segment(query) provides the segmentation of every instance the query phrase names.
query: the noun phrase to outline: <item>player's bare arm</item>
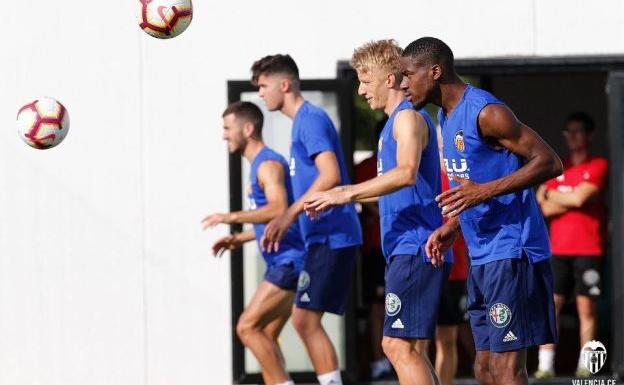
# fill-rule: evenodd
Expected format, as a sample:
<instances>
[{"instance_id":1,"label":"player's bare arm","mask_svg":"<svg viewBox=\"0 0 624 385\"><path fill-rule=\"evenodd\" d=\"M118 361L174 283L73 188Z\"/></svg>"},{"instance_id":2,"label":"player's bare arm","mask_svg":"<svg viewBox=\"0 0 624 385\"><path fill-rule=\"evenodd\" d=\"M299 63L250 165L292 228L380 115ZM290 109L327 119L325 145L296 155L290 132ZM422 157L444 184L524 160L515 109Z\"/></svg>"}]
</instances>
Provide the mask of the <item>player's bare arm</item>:
<instances>
[{"instance_id":1,"label":"player's bare arm","mask_svg":"<svg viewBox=\"0 0 624 385\"><path fill-rule=\"evenodd\" d=\"M544 182L561 174L563 170L561 161L554 151L541 139L537 133L517 119L510 109L505 106L491 103L480 112L478 120L481 135L495 144L506 148L525 160L525 164L516 171L509 175L483 184L478 184L466 179L455 179L460 185L450 189L436 197L444 215L451 217L458 215L466 209L474 206L493 197L521 190Z\"/></svg>"},{"instance_id":2,"label":"player's bare arm","mask_svg":"<svg viewBox=\"0 0 624 385\"><path fill-rule=\"evenodd\" d=\"M243 232L235 234L228 235L223 237L219 239L213 244L212 249L213 255L219 257L227 250L233 250L238 248L242 246L245 242L251 241L255 239L255 234L253 230L248 230Z\"/></svg>"},{"instance_id":3,"label":"player's bare arm","mask_svg":"<svg viewBox=\"0 0 624 385\"><path fill-rule=\"evenodd\" d=\"M340 170L335 153L331 151L323 151L314 158L315 164L319 174L308 190L283 213L268 223L266 227L260 243L263 249L270 252L279 250L279 243L286 233L289 227L297 218L304 208L304 202L315 192L328 190L339 184L341 180Z\"/></svg>"},{"instance_id":4,"label":"player's bare arm","mask_svg":"<svg viewBox=\"0 0 624 385\"><path fill-rule=\"evenodd\" d=\"M327 191L311 194L305 202L305 210L310 217L317 217L318 213L336 206L356 201L360 202L396 191L401 188L415 184L422 152L428 141L428 129L425 119L414 110L403 110L397 114L393 128L393 135L397 142L397 166L381 175L361 183L353 185L343 186Z\"/></svg>"},{"instance_id":5,"label":"player's bare arm","mask_svg":"<svg viewBox=\"0 0 624 385\"><path fill-rule=\"evenodd\" d=\"M208 215L202 222L205 229L216 226L221 223L227 224L234 223L266 223L285 212L287 208L287 194L284 181L285 177L282 165L276 161L265 161L258 167L258 180L265 193L267 200L267 204L255 210L250 210L238 211L230 213L219 213Z\"/></svg>"},{"instance_id":6,"label":"player's bare arm","mask_svg":"<svg viewBox=\"0 0 624 385\"><path fill-rule=\"evenodd\" d=\"M587 182L582 182L575 187L571 192L563 192L553 189L548 190L544 195L545 201L549 202L568 208L580 208L587 202L598 197L600 193L600 189L594 184Z\"/></svg>"}]
</instances>

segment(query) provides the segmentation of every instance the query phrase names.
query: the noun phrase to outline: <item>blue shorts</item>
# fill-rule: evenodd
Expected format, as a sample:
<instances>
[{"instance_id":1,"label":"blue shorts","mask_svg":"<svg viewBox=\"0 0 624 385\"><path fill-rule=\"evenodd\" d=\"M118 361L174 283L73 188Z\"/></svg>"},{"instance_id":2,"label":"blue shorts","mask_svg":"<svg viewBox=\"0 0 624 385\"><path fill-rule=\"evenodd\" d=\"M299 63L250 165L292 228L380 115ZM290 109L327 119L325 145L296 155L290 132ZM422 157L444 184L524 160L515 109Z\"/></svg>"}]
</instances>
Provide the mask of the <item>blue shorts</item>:
<instances>
[{"instance_id":1,"label":"blue shorts","mask_svg":"<svg viewBox=\"0 0 624 385\"><path fill-rule=\"evenodd\" d=\"M312 244L305 257L303 269L299 276L295 305L300 308L329 312L340 315L344 313L345 306L352 278L356 257L357 247L351 247L332 249L327 244Z\"/></svg>"},{"instance_id":2,"label":"blue shorts","mask_svg":"<svg viewBox=\"0 0 624 385\"><path fill-rule=\"evenodd\" d=\"M397 255L391 257L385 271L385 315L383 336L417 339L434 339L438 315L438 310L441 292L450 272L452 264L444 263L443 267L436 268L430 263L426 263L420 255Z\"/></svg>"},{"instance_id":3,"label":"blue shorts","mask_svg":"<svg viewBox=\"0 0 624 385\"><path fill-rule=\"evenodd\" d=\"M295 268L293 263L289 263L287 264L274 265L267 267L265 274L264 279L283 289L291 291L295 291L297 284L298 277L299 273Z\"/></svg>"},{"instance_id":4,"label":"blue shorts","mask_svg":"<svg viewBox=\"0 0 624 385\"><path fill-rule=\"evenodd\" d=\"M549 259L532 264L524 254L521 259L507 259L490 262L482 265L471 266L468 281L468 309L476 350L498 352L514 351L541 344L556 343L557 338L555 312L553 293L553 278Z\"/></svg>"}]
</instances>

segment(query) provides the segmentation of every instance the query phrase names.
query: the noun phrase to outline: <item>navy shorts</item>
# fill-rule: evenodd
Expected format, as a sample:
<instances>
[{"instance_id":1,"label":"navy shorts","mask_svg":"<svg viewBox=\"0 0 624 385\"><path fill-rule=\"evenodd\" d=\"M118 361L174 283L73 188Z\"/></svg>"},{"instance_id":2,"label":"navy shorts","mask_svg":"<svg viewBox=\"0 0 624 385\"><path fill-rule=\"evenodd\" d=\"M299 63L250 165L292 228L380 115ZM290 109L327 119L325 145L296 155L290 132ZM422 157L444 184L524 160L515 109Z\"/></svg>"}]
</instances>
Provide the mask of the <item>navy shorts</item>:
<instances>
[{"instance_id":1,"label":"navy shorts","mask_svg":"<svg viewBox=\"0 0 624 385\"><path fill-rule=\"evenodd\" d=\"M357 247L351 247L332 249L327 244L312 244L308 250L305 257L303 269L299 276L295 304L299 308L328 312L340 315L344 313L347 298L352 279L356 256Z\"/></svg>"},{"instance_id":2,"label":"navy shorts","mask_svg":"<svg viewBox=\"0 0 624 385\"><path fill-rule=\"evenodd\" d=\"M441 292L450 272L451 264L445 262L443 267L436 268L430 263L425 263L420 255L396 255L391 257L389 263L386 267L385 274L386 291L385 302L384 336L417 339L432 339L435 335Z\"/></svg>"},{"instance_id":3,"label":"navy shorts","mask_svg":"<svg viewBox=\"0 0 624 385\"><path fill-rule=\"evenodd\" d=\"M299 273L291 262L287 264L274 265L267 267L265 274L264 279L269 282L270 282L284 290L295 291L297 283Z\"/></svg>"},{"instance_id":4,"label":"navy shorts","mask_svg":"<svg viewBox=\"0 0 624 385\"><path fill-rule=\"evenodd\" d=\"M549 260L531 264L524 254L521 259L507 259L494 261L481 265L471 266L468 281L468 309L476 350L498 352L514 351L541 344L556 343L557 338L555 312L553 293L553 277Z\"/></svg>"}]
</instances>

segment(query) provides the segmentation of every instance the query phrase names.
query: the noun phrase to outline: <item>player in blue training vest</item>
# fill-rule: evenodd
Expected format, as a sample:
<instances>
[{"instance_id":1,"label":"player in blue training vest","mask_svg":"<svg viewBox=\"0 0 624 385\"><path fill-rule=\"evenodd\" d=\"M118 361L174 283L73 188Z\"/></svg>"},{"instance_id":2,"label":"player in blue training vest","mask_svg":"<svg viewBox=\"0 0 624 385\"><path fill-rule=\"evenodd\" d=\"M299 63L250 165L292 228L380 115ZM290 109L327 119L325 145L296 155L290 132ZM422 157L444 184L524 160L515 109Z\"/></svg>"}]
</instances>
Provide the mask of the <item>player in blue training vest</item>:
<instances>
[{"instance_id":1,"label":"player in blue training vest","mask_svg":"<svg viewBox=\"0 0 624 385\"><path fill-rule=\"evenodd\" d=\"M439 118L442 130L444 163L452 188L436 198L449 221L433 233L427 244L427 254L435 261L442 257L440 253L450 247L460 227L467 244L471 262L468 284L468 310L476 347L475 376L483 384L527 384L526 347L555 342L556 336L552 275L549 262L550 254L548 233L531 188L562 173L562 163L552 149L532 130L517 119L507 106L487 92L463 83L455 72L452 50L439 39L424 37L409 44L402 54L401 67L404 77L402 85L416 108L431 102L441 107Z\"/></svg>"},{"instance_id":2,"label":"player in blue training vest","mask_svg":"<svg viewBox=\"0 0 624 385\"><path fill-rule=\"evenodd\" d=\"M261 246L267 250L282 250L284 236L292 223L299 221L307 252L299 279L293 315L293 324L306 347L321 385L342 385L336 352L321 323L324 312L343 314L355 262L356 252L362 241L360 224L353 205L347 205L328 212L318 221L312 222L302 213L304 200L314 192L349 183L340 142L335 128L328 115L321 109L304 100L300 91L298 69L293 59L287 55L271 55L258 60L252 67L253 81L259 88L259 93L270 111L278 110L293 120L290 167L290 175L296 200L285 213L271 221L265 228Z\"/></svg>"},{"instance_id":3,"label":"player in blue training vest","mask_svg":"<svg viewBox=\"0 0 624 385\"><path fill-rule=\"evenodd\" d=\"M399 65L401 49L393 40L383 40L368 43L355 50L350 64L356 69L360 83L358 92L367 99L369 106L375 110L384 110L388 118L379 138L377 161L378 177L355 185L342 186L331 190L314 194L306 201L305 210L314 219L327 209L333 210L355 201L364 202L378 198L383 253L386 259L385 286L386 312L382 344L383 349L396 371L401 384L435 384L435 376L427 357L426 341L435 337L441 291L450 271L451 255L437 265L432 264L425 254L425 245L432 232L442 225L442 214L434 198L441 193L440 162L435 127L425 110L416 111L400 89L401 75Z\"/></svg>"},{"instance_id":4,"label":"player in blue training vest","mask_svg":"<svg viewBox=\"0 0 624 385\"><path fill-rule=\"evenodd\" d=\"M250 202L250 210L208 215L203 221L205 229L221 223L252 223L254 229L221 238L213 244L213 253L220 256L223 251L238 248L245 242L255 239L259 241L266 223L277 216L282 214L293 201L293 194L288 172L288 164L282 156L265 146L262 139L263 116L261 110L251 102L238 102L229 106L223 113L223 137L228 143L229 153L239 153L247 159L251 166L248 191ZM267 267L264 279L239 319L236 330L241 340L254 354L261 365L264 382L268 384L293 384L284 366L283 357L277 339L284 325L290 316L299 273L302 269L305 250L298 223L293 223L287 230L278 251L261 251Z\"/></svg>"}]
</instances>

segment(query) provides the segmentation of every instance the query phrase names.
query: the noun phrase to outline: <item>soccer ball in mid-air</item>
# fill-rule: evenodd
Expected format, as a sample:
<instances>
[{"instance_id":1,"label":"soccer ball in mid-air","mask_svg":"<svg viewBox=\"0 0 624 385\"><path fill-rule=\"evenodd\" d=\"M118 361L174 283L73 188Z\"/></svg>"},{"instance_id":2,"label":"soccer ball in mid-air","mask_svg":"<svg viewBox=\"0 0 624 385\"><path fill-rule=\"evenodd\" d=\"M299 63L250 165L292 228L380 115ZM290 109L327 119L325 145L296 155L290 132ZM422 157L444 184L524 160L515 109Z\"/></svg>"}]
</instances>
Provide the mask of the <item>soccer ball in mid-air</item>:
<instances>
[{"instance_id":1,"label":"soccer ball in mid-air","mask_svg":"<svg viewBox=\"0 0 624 385\"><path fill-rule=\"evenodd\" d=\"M139 4L139 24L142 29L151 36L162 39L167 39L175 37L184 32L191 23L193 12L191 0L138 0Z\"/></svg>"},{"instance_id":2,"label":"soccer ball in mid-air","mask_svg":"<svg viewBox=\"0 0 624 385\"><path fill-rule=\"evenodd\" d=\"M39 149L47 149L57 145L66 137L69 127L69 116L67 110L61 103L54 99L49 97L41 97L25 105L19 109L17 117L18 133L20 137L24 142L33 147Z\"/></svg>"}]
</instances>

